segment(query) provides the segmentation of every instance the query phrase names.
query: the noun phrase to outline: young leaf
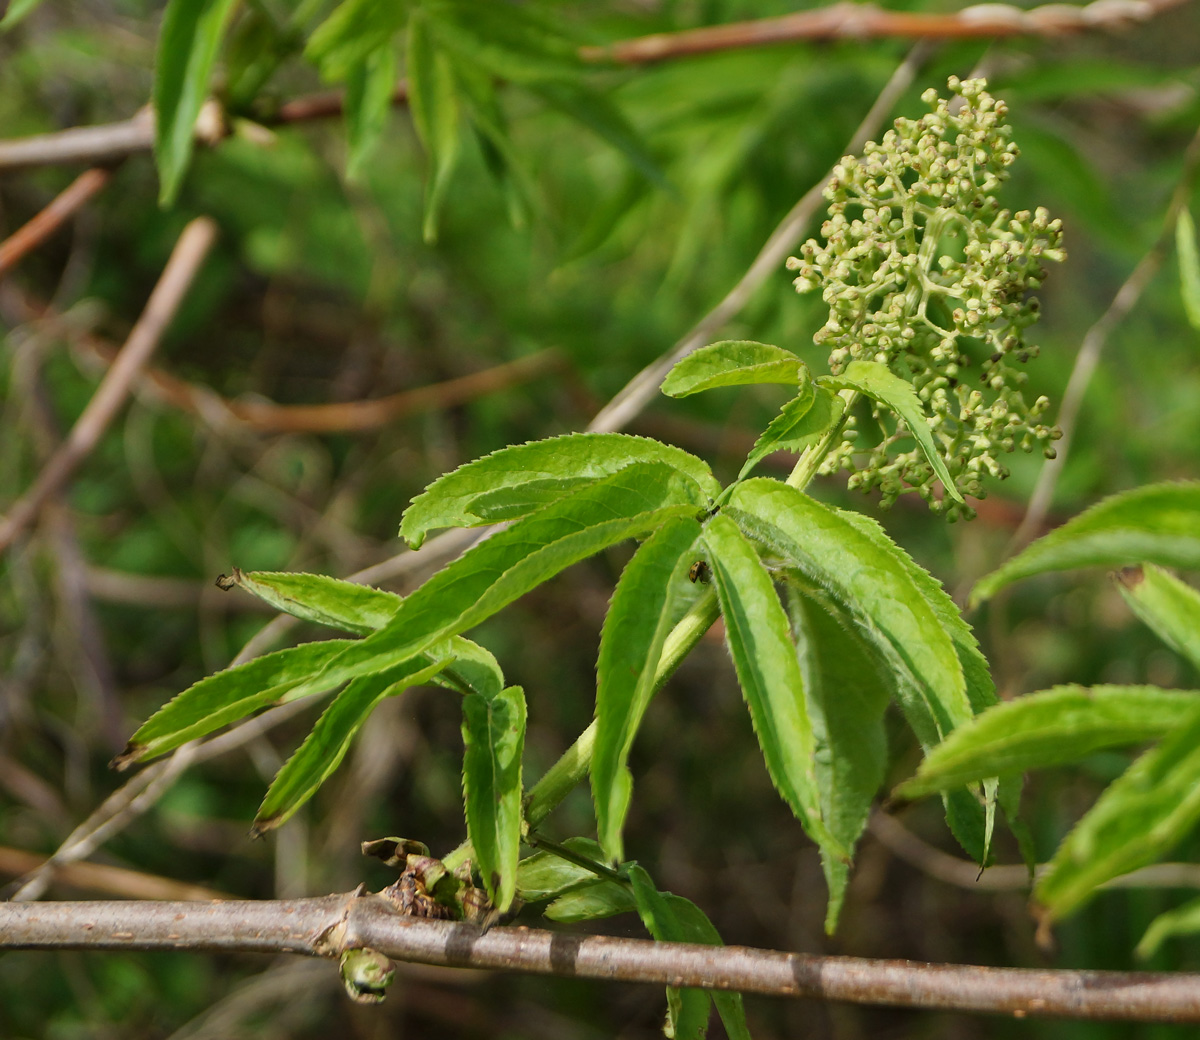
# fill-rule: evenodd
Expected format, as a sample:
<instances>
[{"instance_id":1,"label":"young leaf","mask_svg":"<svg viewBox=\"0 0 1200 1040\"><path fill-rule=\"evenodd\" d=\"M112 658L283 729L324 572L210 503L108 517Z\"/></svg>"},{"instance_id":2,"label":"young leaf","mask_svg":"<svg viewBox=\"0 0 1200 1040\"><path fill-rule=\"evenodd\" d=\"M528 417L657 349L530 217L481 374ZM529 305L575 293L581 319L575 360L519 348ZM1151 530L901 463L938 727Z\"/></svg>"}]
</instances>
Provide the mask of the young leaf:
<instances>
[{"instance_id":1,"label":"young leaf","mask_svg":"<svg viewBox=\"0 0 1200 1040\"><path fill-rule=\"evenodd\" d=\"M848 851L830 832L822 818L814 761L814 738L803 691L803 678L788 630L788 624L773 583L750 543L725 512L712 517L703 534L725 624L727 642L772 782L824 855L846 859Z\"/></svg>"},{"instance_id":2,"label":"young leaf","mask_svg":"<svg viewBox=\"0 0 1200 1040\"><path fill-rule=\"evenodd\" d=\"M1036 541L978 582L970 594L973 607L1013 582L1041 573L1090 566L1116 567L1147 562L1185 569L1200 569L1200 482L1169 482L1146 486L1109 497Z\"/></svg>"},{"instance_id":3,"label":"young leaf","mask_svg":"<svg viewBox=\"0 0 1200 1040\"><path fill-rule=\"evenodd\" d=\"M348 144L347 177L352 181L359 180L382 137L392 105L392 96L395 83L396 58L390 41L352 67L347 77L344 107Z\"/></svg>"},{"instance_id":4,"label":"young leaf","mask_svg":"<svg viewBox=\"0 0 1200 1040\"><path fill-rule=\"evenodd\" d=\"M1105 790L1091 810L1084 816L1059 847L1047 869L1035 885L1034 898L1046 908L1046 921L1061 919L1090 897L1099 884L1151 863L1168 853L1200 820L1200 711L1194 711L1185 723L1177 725L1159 745L1139 757L1128 770Z\"/></svg>"},{"instance_id":5,"label":"young leaf","mask_svg":"<svg viewBox=\"0 0 1200 1040\"><path fill-rule=\"evenodd\" d=\"M1168 939L1193 935L1200 931L1200 898L1190 900L1173 910L1161 914L1153 920L1135 949L1136 957L1145 960L1153 956Z\"/></svg>"},{"instance_id":6,"label":"young leaf","mask_svg":"<svg viewBox=\"0 0 1200 1040\"><path fill-rule=\"evenodd\" d=\"M459 110L454 73L448 57L436 44L429 30L427 17L422 10L416 10L409 19L406 59L410 108L417 133L429 157L430 169L427 178L423 235L426 243L436 242L440 208L459 156Z\"/></svg>"},{"instance_id":7,"label":"young leaf","mask_svg":"<svg viewBox=\"0 0 1200 1040\"><path fill-rule=\"evenodd\" d=\"M722 490L705 462L680 449L648 438L612 433L568 434L505 448L464 465L435 481L404 510L399 534L415 549L420 547L430 530L447 527L466 527L523 517L587 485L636 463L662 463L692 478L711 500Z\"/></svg>"},{"instance_id":8,"label":"young leaf","mask_svg":"<svg viewBox=\"0 0 1200 1040\"><path fill-rule=\"evenodd\" d=\"M399 595L350 582L320 575L285 572L244 572L234 567L233 579L239 587L263 600L279 610L299 618L362 635L378 630L390 620L402 601Z\"/></svg>"},{"instance_id":9,"label":"young leaf","mask_svg":"<svg viewBox=\"0 0 1200 1040\"><path fill-rule=\"evenodd\" d=\"M160 205L167 206L175 200L192 153L195 124L205 99L217 53L236 0L170 0L165 10L157 48L153 94L155 114L155 155L160 181Z\"/></svg>"},{"instance_id":10,"label":"young leaf","mask_svg":"<svg viewBox=\"0 0 1200 1040\"><path fill-rule=\"evenodd\" d=\"M451 660L449 655L423 655L393 669L356 679L347 685L328 706L301 745L278 772L256 814L253 832L260 834L279 826L292 816L338 768L358 731L376 708L385 698L399 694L408 688L426 683Z\"/></svg>"},{"instance_id":11,"label":"young leaf","mask_svg":"<svg viewBox=\"0 0 1200 1040\"><path fill-rule=\"evenodd\" d=\"M686 942L693 938L676 915L676 907L664 893L659 892L644 869L634 863L629 869L629 877L635 902L644 926L654 939L663 942ZM667 993L669 1012L666 1034L679 1040L697 1040L705 1036L711 1003L710 995L700 988L678 989L669 987Z\"/></svg>"},{"instance_id":12,"label":"young leaf","mask_svg":"<svg viewBox=\"0 0 1200 1040\"><path fill-rule=\"evenodd\" d=\"M809 383L796 398L784 405L779 415L775 417L756 442L739 474L739 479L745 479L753 468L766 456L776 451L783 450L798 453L815 444L842 419L845 403L840 396L825 388Z\"/></svg>"},{"instance_id":13,"label":"young leaf","mask_svg":"<svg viewBox=\"0 0 1200 1040\"><path fill-rule=\"evenodd\" d=\"M582 489L503 530L475 546L430 579L403 602L385 628L352 645L314 681L316 685L329 685L398 664L424 651L436 643L473 627L565 568L627 538L644 536L674 517L694 515L707 504L706 496L691 479L663 464L635 464Z\"/></svg>"},{"instance_id":14,"label":"young leaf","mask_svg":"<svg viewBox=\"0 0 1200 1040\"><path fill-rule=\"evenodd\" d=\"M562 923L574 923L605 918L632 911L636 908L634 897L627 887L617 882L604 879L595 879L590 883L579 886L556 899L544 910L544 917Z\"/></svg>"},{"instance_id":15,"label":"young leaf","mask_svg":"<svg viewBox=\"0 0 1200 1040\"><path fill-rule=\"evenodd\" d=\"M1181 283L1181 293L1187 318L1193 329L1200 331L1200 248L1198 248L1195 224L1188 209L1184 206L1179 213L1176 228L1176 240Z\"/></svg>"},{"instance_id":16,"label":"young leaf","mask_svg":"<svg viewBox=\"0 0 1200 1040\"><path fill-rule=\"evenodd\" d=\"M245 664L223 670L198 682L172 699L139 728L113 764L122 769L138 760L157 756L272 704L295 698L297 688L303 687L303 694L332 687L313 685L314 678L332 661L354 643L349 640L330 640L304 644L265 655Z\"/></svg>"},{"instance_id":17,"label":"young leaf","mask_svg":"<svg viewBox=\"0 0 1200 1040\"><path fill-rule=\"evenodd\" d=\"M857 391L887 407L899 417L915 439L927 461L951 498L961 503L963 499L937 449L924 407L911 384L893 373L882 363L851 360L841 375L821 377L820 384L835 389L849 389Z\"/></svg>"},{"instance_id":18,"label":"young leaf","mask_svg":"<svg viewBox=\"0 0 1200 1040\"><path fill-rule=\"evenodd\" d=\"M887 762L887 745L883 717L892 692L877 655L834 604L809 598L789 584L787 602L809 717L813 726L815 772L823 818L836 839L851 853L865 827L872 802L883 781ZM829 935L835 931L849 876L849 863L822 850L822 863L829 891L825 929Z\"/></svg>"},{"instance_id":19,"label":"young leaf","mask_svg":"<svg viewBox=\"0 0 1200 1040\"><path fill-rule=\"evenodd\" d=\"M682 397L717 387L771 383L798 385L802 388L812 381L807 367L798 356L782 348L752 341L720 341L698 349L676 363L664 380L660 390L669 397Z\"/></svg>"},{"instance_id":20,"label":"young leaf","mask_svg":"<svg viewBox=\"0 0 1200 1040\"><path fill-rule=\"evenodd\" d=\"M667 522L641 546L625 568L615 590L603 627L597 666L596 737L591 764L591 780L598 836L608 861L619 862L624 858L621 835L633 784L626 764L638 727L654 691L654 680L664 641L676 619L671 608L680 581L687 585L686 577L701 526L695 518L685 517Z\"/></svg>"},{"instance_id":21,"label":"young leaf","mask_svg":"<svg viewBox=\"0 0 1200 1040\"><path fill-rule=\"evenodd\" d=\"M904 711L919 740L927 748L936 744L957 726L974 716L956 647L903 560L843 514L778 481L754 477L736 486L722 515L734 516L740 526L784 562L827 591L852 618L864 638L880 653L898 680L897 693Z\"/></svg>"},{"instance_id":22,"label":"young leaf","mask_svg":"<svg viewBox=\"0 0 1200 1040\"><path fill-rule=\"evenodd\" d=\"M1200 706L1200 692L1163 690L1153 686L1098 686L1090 688L1066 684L1026 695L1016 700L998 704L961 727L928 753L914 777L897 787L896 796L911 799L997 775L1013 774L1076 761L1102 749L1159 739L1184 723Z\"/></svg>"},{"instance_id":23,"label":"young leaf","mask_svg":"<svg viewBox=\"0 0 1200 1040\"><path fill-rule=\"evenodd\" d=\"M305 56L317 66L326 82L341 82L373 53L390 44L408 14L408 5L403 3L381 3L376 0L343 0L312 34L305 47Z\"/></svg>"},{"instance_id":24,"label":"young leaf","mask_svg":"<svg viewBox=\"0 0 1200 1040\"><path fill-rule=\"evenodd\" d=\"M1126 569L1117 574L1118 586L1122 595L1134 613L1166 643L1200 669L1200 593L1165 570L1151 564L1144 567Z\"/></svg>"},{"instance_id":25,"label":"young leaf","mask_svg":"<svg viewBox=\"0 0 1200 1040\"><path fill-rule=\"evenodd\" d=\"M517 892L525 902L534 902L554 898L597 879L595 872L577 863L565 859L553 852L540 850L519 862L517 873ZM585 838L573 837L565 840L562 844L581 857L600 863L604 861L604 853L598 842Z\"/></svg>"},{"instance_id":26,"label":"young leaf","mask_svg":"<svg viewBox=\"0 0 1200 1040\"><path fill-rule=\"evenodd\" d=\"M513 685L491 699L472 692L463 701L462 733L464 742L463 784L468 835L488 895L496 909L503 914L511 907L516 890L522 819L522 760L526 722L526 706L522 688Z\"/></svg>"}]
</instances>

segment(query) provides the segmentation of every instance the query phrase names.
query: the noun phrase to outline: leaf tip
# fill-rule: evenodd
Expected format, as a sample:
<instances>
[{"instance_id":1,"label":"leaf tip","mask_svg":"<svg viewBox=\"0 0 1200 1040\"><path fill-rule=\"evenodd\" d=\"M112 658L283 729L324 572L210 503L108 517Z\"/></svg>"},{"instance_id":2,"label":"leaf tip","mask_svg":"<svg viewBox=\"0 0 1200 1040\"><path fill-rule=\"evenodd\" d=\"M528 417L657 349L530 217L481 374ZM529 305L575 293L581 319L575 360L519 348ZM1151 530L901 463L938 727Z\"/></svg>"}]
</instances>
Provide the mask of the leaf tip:
<instances>
[{"instance_id":1,"label":"leaf tip","mask_svg":"<svg viewBox=\"0 0 1200 1040\"><path fill-rule=\"evenodd\" d=\"M122 751L110 763L110 768L119 771L124 771L131 767L146 751L146 745L130 741Z\"/></svg>"}]
</instances>

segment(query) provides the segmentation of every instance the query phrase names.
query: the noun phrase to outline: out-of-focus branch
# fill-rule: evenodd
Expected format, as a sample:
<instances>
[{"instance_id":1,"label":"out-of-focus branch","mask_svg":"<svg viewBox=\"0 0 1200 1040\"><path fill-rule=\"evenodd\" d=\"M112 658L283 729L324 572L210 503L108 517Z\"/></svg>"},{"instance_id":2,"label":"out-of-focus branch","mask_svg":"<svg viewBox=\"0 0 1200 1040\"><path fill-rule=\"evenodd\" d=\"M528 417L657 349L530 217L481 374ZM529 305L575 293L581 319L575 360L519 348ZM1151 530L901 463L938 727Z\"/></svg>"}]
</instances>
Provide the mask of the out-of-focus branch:
<instances>
[{"instance_id":1,"label":"out-of-focus branch","mask_svg":"<svg viewBox=\"0 0 1200 1040\"><path fill-rule=\"evenodd\" d=\"M95 167L82 172L74 181L28 222L0 243L0 278L6 274L29 253L35 249L55 232L108 184L112 176L112 169Z\"/></svg>"},{"instance_id":2,"label":"out-of-focus branch","mask_svg":"<svg viewBox=\"0 0 1200 1040\"><path fill-rule=\"evenodd\" d=\"M1053 3L1026 10L1008 4L982 3L948 14L892 11L870 4L844 2L780 17L646 36L578 50L585 63L638 65L708 53L787 43L844 39L901 38L930 41L1023 36L1050 37L1089 30L1118 30L1149 19L1188 0L1096 0L1081 6ZM101 126L76 128L12 141L0 141L0 171L84 162L99 166L153 148L153 116L144 112L129 120ZM324 92L287 101L262 121L265 125L276 126L338 116L345 107L341 92ZM197 140L212 145L224 135L228 127L209 110L197 124ZM408 84L400 82L393 93L393 104L402 105L408 102Z\"/></svg>"},{"instance_id":3,"label":"out-of-focus branch","mask_svg":"<svg viewBox=\"0 0 1200 1040\"><path fill-rule=\"evenodd\" d=\"M122 902L64 902L34 905L0 904L0 949L65 948L92 950L211 950L337 957L345 950L366 947L400 961L579 978L646 983L913 1008L1105 1020L1200 1022L1200 975L1012 969L812 955L755 949L569 934L517 927L496 927L483 934L475 925L402 916L381 896L349 894L288 901L190 903Z\"/></svg>"},{"instance_id":4,"label":"out-of-focus branch","mask_svg":"<svg viewBox=\"0 0 1200 1040\"><path fill-rule=\"evenodd\" d=\"M216 236L216 225L208 218L196 218L185 228L143 312L118 356L63 443L48 460L29 491L11 507L0 526L0 551L4 550L37 516L44 504L66 481L93 449L125 401L134 382L154 351L181 304Z\"/></svg>"},{"instance_id":5,"label":"out-of-focus branch","mask_svg":"<svg viewBox=\"0 0 1200 1040\"><path fill-rule=\"evenodd\" d=\"M72 888L135 899L186 901L225 899L230 898L227 894L202 886L114 866L91 863L74 863L63 866L56 874L55 881ZM0 846L0 873L16 876L33 871L44 862L45 857L28 851Z\"/></svg>"},{"instance_id":6,"label":"out-of-focus branch","mask_svg":"<svg viewBox=\"0 0 1200 1040\"><path fill-rule=\"evenodd\" d=\"M1085 334L1065 390L1057 421L1063 435L1058 444L1056 457L1044 463L1024 517L1007 547L1006 556L1019 551L1040 533L1053 499L1058 480L1066 463L1085 394L1100 360L1101 354L1112 332L1136 305L1145 289L1164 262L1180 211L1187 204L1200 169L1200 131L1196 132L1185 154L1182 173L1165 212L1161 231L1114 297L1106 311Z\"/></svg>"}]
</instances>

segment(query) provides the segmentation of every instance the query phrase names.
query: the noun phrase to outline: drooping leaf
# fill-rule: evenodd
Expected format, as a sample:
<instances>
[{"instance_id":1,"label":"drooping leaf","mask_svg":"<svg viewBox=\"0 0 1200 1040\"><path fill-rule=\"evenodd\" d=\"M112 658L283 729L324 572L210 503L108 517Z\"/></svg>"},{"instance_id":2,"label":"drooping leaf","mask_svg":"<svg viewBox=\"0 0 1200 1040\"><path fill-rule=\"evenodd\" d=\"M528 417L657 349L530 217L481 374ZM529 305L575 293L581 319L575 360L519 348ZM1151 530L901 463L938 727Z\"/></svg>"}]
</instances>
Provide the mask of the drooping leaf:
<instances>
[{"instance_id":1,"label":"drooping leaf","mask_svg":"<svg viewBox=\"0 0 1200 1040\"><path fill-rule=\"evenodd\" d=\"M636 907L644 925L653 938L661 942L691 942L695 934L687 929L676 914L676 905L658 890L644 869L633 863L628 872ZM700 1040L706 1033L711 1003L710 994L704 990L692 988L678 989L669 987L667 993L669 1013L666 1035L681 1040Z\"/></svg>"},{"instance_id":2,"label":"drooping leaf","mask_svg":"<svg viewBox=\"0 0 1200 1040\"><path fill-rule=\"evenodd\" d=\"M279 610L299 618L362 635L378 630L390 620L401 603L401 597L396 594L350 582L320 575L288 572L244 572L234 567L233 579L239 587L263 600Z\"/></svg>"},{"instance_id":3,"label":"drooping leaf","mask_svg":"<svg viewBox=\"0 0 1200 1040\"><path fill-rule=\"evenodd\" d=\"M739 479L744 479L761 460L773 452L783 450L799 453L816 444L841 421L845 406L841 397L826 388L809 383L807 394L803 386L799 395L783 406L781 411L758 438L739 474Z\"/></svg>"},{"instance_id":4,"label":"drooping leaf","mask_svg":"<svg viewBox=\"0 0 1200 1040\"><path fill-rule=\"evenodd\" d=\"M1197 243L1196 227L1187 207L1181 209L1176 223L1176 241L1181 283L1181 294L1188 321L1194 330L1200 331L1200 248Z\"/></svg>"},{"instance_id":5,"label":"drooping leaf","mask_svg":"<svg viewBox=\"0 0 1200 1040\"><path fill-rule=\"evenodd\" d=\"M43 0L10 0L8 8L0 22L0 32L11 29L30 14Z\"/></svg>"},{"instance_id":6,"label":"drooping leaf","mask_svg":"<svg viewBox=\"0 0 1200 1040\"><path fill-rule=\"evenodd\" d=\"M522 817L522 761L526 721L525 699L521 688L513 685L491 699L473 692L464 699L462 731L464 743L463 781L468 835L474 849L477 865L490 899L500 913L508 911L516 892Z\"/></svg>"},{"instance_id":7,"label":"drooping leaf","mask_svg":"<svg viewBox=\"0 0 1200 1040\"><path fill-rule=\"evenodd\" d=\"M465 62L475 65L490 75L512 83L527 85L558 81L578 81L586 71L575 43L566 36L560 24L539 14L532 6L480 4L473 0L457 1L442 5L431 26L442 46L455 52Z\"/></svg>"},{"instance_id":8,"label":"drooping leaf","mask_svg":"<svg viewBox=\"0 0 1200 1040\"><path fill-rule=\"evenodd\" d=\"M788 585L788 610L803 680L802 687L813 729L815 772L824 821L843 847L852 852L866 825L872 802L883 781L887 762L887 744L883 716L890 699L891 690L879 658L835 604L807 597ZM825 929L830 935L835 931L849 876L849 863L844 859L822 852L822 863L829 891Z\"/></svg>"},{"instance_id":9,"label":"drooping leaf","mask_svg":"<svg viewBox=\"0 0 1200 1040\"><path fill-rule=\"evenodd\" d=\"M361 178L383 135L391 108L396 70L396 57L390 41L352 67L347 76L344 108L348 142L347 177L354 182Z\"/></svg>"},{"instance_id":10,"label":"drooping leaf","mask_svg":"<svg viewBox=\"0 0 1200 1040\"><path fill-rule=\"evenodd\" d=\"M798 356L782 348L752 341L720 341L698 349L676 363L662 383L662 393L672 397L682 397L717 387L773 383L803 386L811 381L808 368Z\"/></svg>"},{"instance_id":11,"label":"drooping leaf","mask_svg":"<svg viewBox=\"0 0 1200 1040\"><path fill-rule=\"evenodd\" d=\"M1200 932L1200 898L1190 900L1173 910L1161 914L1153 920L1135 949L1136 956L1144 960L1154 956L1165 942L1172 938L1190 936Z\"/></svg>"},{"instance_id":12,"label":"drooping leaf","mask_svg":"<svg viewBox=\"0 0 1200 1040\"><path fill-rule=\"evenodd\" d=\"M641 546L624 570L616 587L603 628L597 665L596 736L591 765L591 784L597 819L597 833L607 858L615 863L623 860L622 831L632 791L632 780L626 762L643 715L654 692L655 675L665 639L676 619L671 608L679 582L686 584L694 546L701 529L697 519L686 517L669 521Z\"/></svg>"},{"instance_id":13,"label":"drooping leaf","mask_svg":"<svg viewBox=\"0 0 1200 1040\"><path fill-rule=\"evenodd\" d=\"M976 583L971 595L972 606L978 604L1013 582L1042 573L1089 566L1118 567L1148 562L1183 569L1200 569L1200 482L1168 482L1148 486L1110 496L1035 542Z\"/></svg>"},{"instance_id":14,"label":"drooping leaf","mask_svg":"<svg viewBox=\"0 0 1200 1040\"><path fill-rule=\"evenodd\" d=\"M693 515L706 505L706 496L690 478L663 464L635 464L580 490L501 531L467 551L405 599L387 626L346 649L315 681L317 685L339 682L401 663L446 638L466 631L567 567L627 538L647 535L673 517Z\"/></svg>"},{"instance_id":15,"label":"drooping leaf","mask_svg":"<svg viewBox=\"0 0 1200 1040\"><path fill-rule=\"evenodd\" d=\"M846 859L848 850L832 835L823 820L814 762L814 738L803 691L803 678L788 628L788 623L771 578L748 540L724 512L713 517L705 528L704 537L726 631L727 642L750 715L773 784L824 854Z\"/></svg>"},{"instance_id":16,"label":"drooping leaf","mask_svg":"<svg viewBox=\"0 0 1200 1040\"><path fill-rule=\"evenodd\" d=\"M410 687L426 683L451 660L448 654L420 656L395 668L353 680L334 698L300 746L278 772L256 814L254 833L262 833L281 825L297 811L338 768L358 732L374 710L385 698L397 695Z\"/></svg>"},{"instance_id":17,"label":"drooping leaf","mask_svg":"<svg viewBox=\"0 0 1200 1040\"><path fill-rule=\"evenodd\" d=\"M407 507L402 518L400 533L413 549L419 548L430 530L446 527L466 527L519 518L564 497L586 485L636 463L661 463L688 475L712 499L721 491L707 464L683 450L648 438L621 434L588 433L566 435L504 448L464 465L435 481Z\"/></svg>"},{"instance_id":18,"label":"drooping leaf","mask_svg":"<svg viewBox=\"0 0 1200 1040\"><path fill-rule=\"evenodd\" d=\"M859 392L885 406L898 416L915 439L923 455L951 498L959 502L963 500L936 446L925 410L911 383L892 372L882 363L855 360L849 363L841 375L821 377L820 384L835 389L850 389Z\"/></svg>"},{"instance_id":19,"label":"drooping leaf","mask_svg":"<svg viewBox=\"0 0 1200 1040\"><path fill-rule=\"evenodd\" d=\"M167 703L138 729L114 764L121 769L138 760L157 756L272 704L292 699L300 686L305 694L331 688L336 682L324 687L313 682L329 663L354 643L349 640L330 640L299 645L262 656L245 664L223 670L196 683Z\"/></svg>"},{"instance_id":20,"label":"drooping leaf","mask_svg":"<svg viewBox=\"0 0 1200 1040\"><path fill-rule=\"evenodd\" d=\"M1133 612L1166 643L1200 670L1200 592L1161 568L1149 563L1145 567L1125 569L1118 574L1118 588Z\"/></svg>"},{"instance_id":21,"label":"drooping leaf","mask_svg":"<svg viewBox=\"0 0 1200 1040\"><path fill-rule=\"evenodd\" d=\"M427 175L423 235L426 243L436 242L440 209L459 155L459 108L456 83L450 60L436 43L429 29L427 18L422 10L416 10L409 19L406 58L410 108L415 128L429 158L429 171Z\"/></svg>"},{"instance_id":22,"label":"drooping leaf","mask_svg":"<svg viewBox=\"0 0 1200 1040\"><path fill-rule=\"evenodd\" d=\"M329 82L343 82L355 67L367 60L368 56L389 44L402 27L408 14L408 5L400 2L380 2L376 0L343 0L310 36L305 48L305 56L318 67L323 78Z\"/></svg>"},{"instance_id":23,"label":"drooping leaf","mask_svg":"<svg viewBox=\"0 0 1200 1040\"><path fill-rule=\"evenodd\" d=\"M540 850L520 861L517 873L517 892L525 902L534 902L557 897L573 889L596 880L595 872L577 863L565 859L551 851ZM604 852L597 841L581 837L570 837L561 844L580 857L600 864L604 861Z\"/></svg>"},{"instance_id":24,"label":"drooping leaf","mask_svg":"<svg viewBox=\"0 0 1200 1040\"><path fill-rule=\"evenodd\" d=\"M159 203L165 207L175 200L193 150L195 124L208 92L209 83L218 51L236 0L170 0L164 13L157 48L153 94L155 114L155 155L160 181Z\"/></svg>"},{"instance_id":25,"label":"drooping leaf","mask_svg":"<svg viewBox=\"0 0 1200 1040\"><path fill-rule=\"evenodd\" d=\"M606 918L635 910L636 906L633 895L627 887L617 882L604 879L597 879L570 891L554 900L544 911L544 917L562 923L575 923Z\"/></svg>"},{"instance_id":26,"label":"drooping leaf","mask_svg":"<svg viewBox=\"0 0 1200 1040\"><path fill-rule=\"evenodd\" d=\"M1062 685L994 706L963 726L927 754L914 777L897 787L896 796L911 799L996 775L1012 774L1076 761L1102 749L1159 739L1185 722L1200 706L1200 692L1164 690L1154 686L1095 686Z\"/></svg>"},{"instance_id":27,"label":"drooping leaf","mask_svg":"<svg viewBox=\"0 0 1200 1040\"><path fill-rule=\"evenodd\" d=\"M738 524L790 568L794 568L824 590L851 616L865 639L880 653L897 679L897 697L920 742L928 749L973 715L962 666L955 645L903 561L841 513L778 481L754 477L736 486L722 514L735 517Z\"/></svg>"},{"instance_id":28,"label":"drooping leaf","mask_svg":"<svg viewBox=\"0 0 1200 1040\"><path fill-rule=\"evenodd\" d=\"M1184 724L1177 725L1161 743L1138 758L1123 775L1111 784L1066 838L1034 887L1034 898L1046 909L1046 921L1060 920L1089 898L1099 884L1161 859L1195 827L1200 818L1200 711L1194 712Z\"/></svg>"}]
</instances>

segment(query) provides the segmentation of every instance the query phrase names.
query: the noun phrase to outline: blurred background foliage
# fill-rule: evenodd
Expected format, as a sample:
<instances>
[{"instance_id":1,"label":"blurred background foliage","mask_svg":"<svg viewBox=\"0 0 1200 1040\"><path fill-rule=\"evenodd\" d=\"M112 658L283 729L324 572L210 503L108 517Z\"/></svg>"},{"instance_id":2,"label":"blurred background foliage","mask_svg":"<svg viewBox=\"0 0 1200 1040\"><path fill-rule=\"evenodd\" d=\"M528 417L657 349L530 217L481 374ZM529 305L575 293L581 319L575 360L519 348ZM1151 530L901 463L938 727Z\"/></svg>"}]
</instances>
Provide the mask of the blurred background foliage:
<instances>
[{"instance_id":1,"label":"blurred background foliage","mask_svg":"<svg viewBox=\"0 0 1200 1040\"><path fill-rule=\"evenodd\" d=\"M353 402L445 381L551 349L556 363L510 387L355 433L267 433L185 411L145 384L61 496L0 564L0 847L46 855L122 781L106 765L136 724L177 691L229 661L267 619L247 596L210 587L231 566L347 574L400 553L395 527L408 500L446 469L504 445L578 429L638 370L663 353L738 280L776 223L834 162L909 45L880 40L740 50L586 74L588 85L623 113L663 176L657 184L612 145L527 91L497 92L529 183L529 206L518 213L466 134L432 245L422 239L424 157L405 108L391 111L378 148L349 181L345 131L336 118L235 134L196 155L174 205L162 210L149 154L124 161L101 196L0 283L0 313L7 335L0 375L0 488L7 503L31 484L49 443L76 419L103 371L93 344L120 342L136 319L184 223L199 213L215 218L221 234L154 364L231 401ZM631 762L638 783L625 846L666 887L702 905L730 943L804 951L992 964L1126 969L1148 920L1190 894L1170 889L1112 891L1059 930L1057 952L1038 952L1023 892L967 891L875 836L865 838L838 936L823 937L824 891L817 854L769 786L722 645L708 638L654 703ZM918 115L920 91L981 67L1007 103L1022 157L1006 190L1013 209L1043 204L1066 222L1069 259L1046 283L1030 389L1059 400L1081 339L1156 236L1200 113L1199 17L1189 4L1121 32L1001 42L946 42L931 55L895 113ZM350 1007L328 967L238 957L15 953L0 955L0 1035L8 1037L388 1036L651 1037L660 1033L661 990L405 967L382 1008ZM446 852L463 837L458 704L422 689L381 707L335 779L278 835L251 843L246 830L267 782L311 722L308 716L184 773L162 799L92 859L244 897L288 897L387 883L386 869L358 857L360 839L403 833ZM1200 445L1200 342L1186 322L1172 257L1106 347L1051 514L1056 523L1110 492L1197 472ZM78 0L44 5L0 40L0 127L5 138L128 118L149 97L161 5L140 0ZM1028 581L972 618L1005 697L1063 682L1146 682L1194 689L1200 677L1135 621L1102 573ZM623 556L581 564L478 632L530 699L527 776L537 776L590 720L598 628ZM1184 1037L1183 1029L969 1018L749 999L756 1037ZM954 592L999 562L1038 474L1038 460L1021 457L972 523L946 526L904 499L881 522ZM783 398L771 387L654 402L630 427L704 455L727 478ZM547 5L546 14L584 44L785 13L793 6L771 0L626 0ZM1111 754L1033 779L1024 804L1044 857L1129 759ZM781 267L721 335L780 343L825 369L810 337L823 320L819 300L795 296ZM52 167L0 177L0 233L10 234L60 192L79 171ZM246 113L323 87L312 67L293 60L244 102ZM912 805L899 814L911 834L953 854L936 805ZM593 828L583 791L553 821L563 836ZM1200 969L1200 942L1168 947L1152 967ZM909 775L918 752L895 726L890 781ZM834 477L813 486L823 499L877 512ZM51 895L104 897L105 888L55 885ZM635 918L602 922L603 932L640 934ZM901 0L904 9L944 11L934 0ZM59 320L29 319L51 303Z\"/></svg>"}]
</instances>

